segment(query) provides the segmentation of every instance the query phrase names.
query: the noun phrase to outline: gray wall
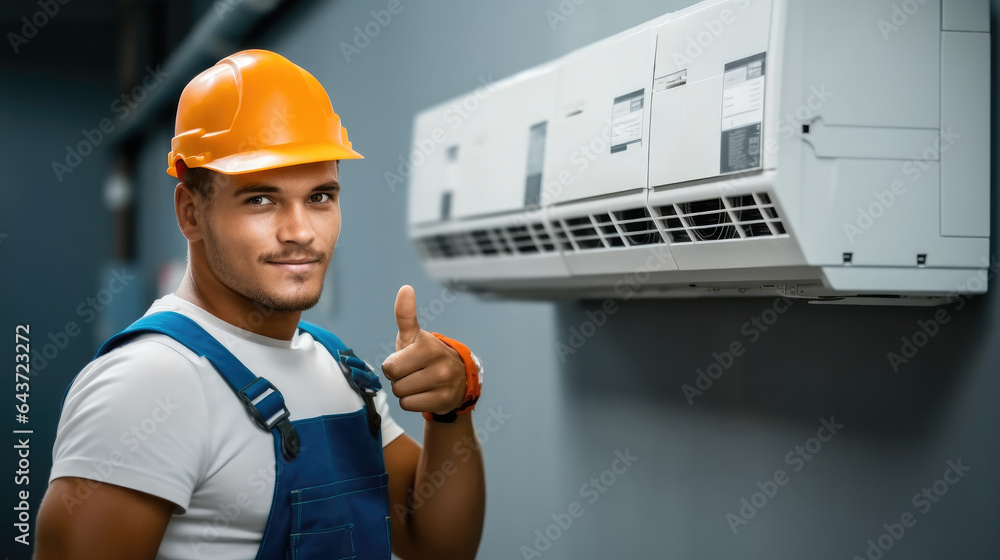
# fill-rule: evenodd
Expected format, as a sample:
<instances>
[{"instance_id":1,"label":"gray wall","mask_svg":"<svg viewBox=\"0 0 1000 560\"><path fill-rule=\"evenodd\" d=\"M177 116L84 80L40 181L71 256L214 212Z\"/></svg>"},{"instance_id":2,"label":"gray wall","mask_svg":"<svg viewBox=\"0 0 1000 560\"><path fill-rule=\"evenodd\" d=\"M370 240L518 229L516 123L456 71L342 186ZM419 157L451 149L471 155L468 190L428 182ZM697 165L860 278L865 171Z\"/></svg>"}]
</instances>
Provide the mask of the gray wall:
<instances>
[{"instance_id":1,"label":"gray wall","mask_svg":"<svg viewBox=\"0 0 1000 560\"><path fill-rule=\"evenodd\" d=\"M303 2L267 36L246 46L276 50L311 71L326 87L364 160L346 162L342 169L344 224L322 307L306 316L332 328L369 362L380 361L396 335L391 304L400 285L412 284L420 305L436 311L423 328L450 334L468 344L487 363L486 389L476 413L487 461L488 509L481 558L524 558L523 546L535 547L539 532L557 536L542 558L853 558L908 512L916 519L884 558L1000 558L997 415L993 399L1000 395L999 299L992 282L990 295L947 309L949 320L913 360L895 373L885 358L936 312L927 308L864 308L795 304L753 342L742 326L755 318L769 318L770 299L707 301L627 301L574 353L561 360L557 351L603 302L541 303L483 301L469 294L441 307L442 286L428 279L405 236L406 189L390 190L383 177L409 149L413 116L422 109L477 87L479 77L502 78L692 2L588 0L553 30L544 12L558 9L558 1L463 2L458 0L417 3L404 0L403 11L348 63L340 48L388 2ZM183 258L184 246L169 203L173 182L162 170L170 133L156 132L139 160L139 265L148 277L165 258ZM748 348L712 386L690 404L680 389L737 340ZM789 479L734 535L727 519L781 468ZM971 468L926 511L911 503L912 496L941 479L951 460ZM591 479L610 481L616 451L639 458L600 493L592 493ZM831 415L843 428L819 449L808 441ZM394 408L395 416L410 435L421 438L421 418ZM69 260L72 247L54 240L36 245ZM550 528L575 503L580 505L568 530ZM808 443L815 452L807 463L787 454ZM992 0L993 29L997 29L1000 0ZM31 167L24 181L45 172ZM493 411L504 423L487 422ZM62 295L73 302L86 294Z\"/></svg>"},{"instance_id":2,"label":"gray wall","mask_svg":"<svg viewBox=\"0 0 1000 560\"><path fill-rule=\"evenodd\" d=\"M487 526L481 550L483 558L523 558L522 545L534 546L538 536L576 501L584 512L542 555L546 558L668 557L673 558L851 558L907 511L918 521L887 554L886 558L1000 557L997 474L1000 458L994 430L1000 423L991 401L1000 388L1000 346L991 325L1000 312L1000 300L993 295L948 311L952 319L912 361L895 374L884 357L935 310L917 309L824 307L797 303L752 344L741 326L770 307L772 300L623 302L620 310L563 364L556 351L602 302L590 301L573 304L489 302L465 294L424 327L455 335L484 357L490 371L476 421L484 429L489 484ZM390 192L382 176L409 147L412 117L419 110L475 88L479 76L505 77L691 2L585 2L553 31L544 13L559 3L522 1L477 3L454 1L409 4L349 64L339 50L384 2L340 2L304 11L258 45L278 50L312 71L325 84L365 160L344 165L344 231L334 268L337 287L333 314L323 318L369 358L383 353L378 344L395 336L391 301L401 283L414 284L419 303L429 306L443 288L427 279L405 237L405 191ZM749 348L707 392L689 405L680 389L736 340ZM925 515L910 502L913 495L943 476L947 461L960 459L972 469ZM791 479L734 535L726 519L780 468ZM832 416L845 427L808 462L786 462L786 454L816 435L821 419ZM581 486L611 467L617 450L640 458L595 500ZM511 415L495 433L485 431L490 409ZM420 436L420 420L401 411L397 416L411 434Z\"/></svg>"},{"instance_id":3,"label":"gray wall","mask_svg":"<svg viewBox=\"0 0 1000 560\"><path fill-rule=\"evenodd\" d=\"M51 465L51 452L61 398L70 377L94 355L94 333L103 325L109 314L77 314L78 307L101 291L102 270L110 266L112 227L101 197L102 181L110 163L106 137L59 182L52 168L52 161L65 162L67 144L76 147L85 139L83 130L93 131L103 118L116 118L109 105L118 96L115 74L81 59L73 72L57 73L28 61L32 49L47 49L64 37L55 25L42 30L13 60L8 50L0 61L0 170L0 274L0 324L4 341L0 349L7 381L0 393L5 409L2 443L3 484L0 488L0 502L4 507L0 551L12 558L28 558L22 545L14 543L14 510L18 490L28 491L33 518L45 490ZM31 350L28 424L15 423L15 360L15 326L29 324ZM30 464L25 484L14 483L19 459L13 429L33 429L33 434L15 436L29 439ZM35 358L47 344L52 358L45 363ZM66 335L66 324L75 323L70 333ZM132 295L142 293L132 284ZM33 526L29 541L34 542Z\"/></svg>"}]
</instances>

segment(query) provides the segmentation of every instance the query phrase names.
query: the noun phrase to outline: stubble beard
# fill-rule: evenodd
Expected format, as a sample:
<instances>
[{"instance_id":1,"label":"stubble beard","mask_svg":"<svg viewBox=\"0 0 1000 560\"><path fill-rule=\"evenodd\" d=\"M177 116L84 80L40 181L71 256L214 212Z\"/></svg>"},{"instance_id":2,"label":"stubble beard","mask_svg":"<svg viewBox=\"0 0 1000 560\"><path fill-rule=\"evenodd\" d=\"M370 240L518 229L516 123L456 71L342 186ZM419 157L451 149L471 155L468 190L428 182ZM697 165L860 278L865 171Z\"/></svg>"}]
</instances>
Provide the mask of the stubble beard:
<instances>
[{"instance_id":1,"label":"stubble beard","mask_svg":"<svg viewBox=\"0 0 1000 560\"><path fill-rule=\"evenodd\" d=\"M243 275L236 272L236 267L225 258L225 251L221 250L219 237L209 219L206 223L205 242L206 256L209 267L217 279L224 285L255 303L259 307L280 312L299 312L307 310L315 306L321 298L323 287L322 281L318 291L314 294L306 294L285 298L281 298L267 291L264 286ZM293 281L301 284L305 283L305 279L297 276L292 276ZM326 266L321 261L320 266Z\"/></svg>"}]
</instances>

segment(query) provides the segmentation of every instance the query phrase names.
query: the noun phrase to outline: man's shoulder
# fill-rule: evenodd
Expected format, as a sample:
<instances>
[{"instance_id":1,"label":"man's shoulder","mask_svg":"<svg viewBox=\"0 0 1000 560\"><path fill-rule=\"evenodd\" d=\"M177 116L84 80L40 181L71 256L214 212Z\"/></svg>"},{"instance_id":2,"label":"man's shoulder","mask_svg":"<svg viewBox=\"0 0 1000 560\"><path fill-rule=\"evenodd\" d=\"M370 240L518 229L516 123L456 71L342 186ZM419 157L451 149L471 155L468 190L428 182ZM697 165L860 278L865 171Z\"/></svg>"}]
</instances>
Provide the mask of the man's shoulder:
<instances>
[{"instance_id":1,"label":"man's shoulder","mask_svg":"<svg viewBox=\"0 0 1000 560\"><path fill-rule=\"evenodd\" d=\"M136 364L146 364L154 367L161 364L178 365L185 363L195 366L199 365L201 358L182 343L169 335L157 332L144 332L134 336L91 361L89 365L93 366L108 365L123 363Z\"/></svg>"},{"instance_id":2,"label":"man's shoulder","mask_svg":"<svg viewBox=\"0 0 1000 560\"><path fill-rule=\"evenodd\" d=\"M203 366L200 357L169 336L159 333L142 333L89 362L71 382L70 393L113 391L117 393L139 392L160 387L165 383L196 383L200 375L198 370Z\"/></svg>"}]
</instances>

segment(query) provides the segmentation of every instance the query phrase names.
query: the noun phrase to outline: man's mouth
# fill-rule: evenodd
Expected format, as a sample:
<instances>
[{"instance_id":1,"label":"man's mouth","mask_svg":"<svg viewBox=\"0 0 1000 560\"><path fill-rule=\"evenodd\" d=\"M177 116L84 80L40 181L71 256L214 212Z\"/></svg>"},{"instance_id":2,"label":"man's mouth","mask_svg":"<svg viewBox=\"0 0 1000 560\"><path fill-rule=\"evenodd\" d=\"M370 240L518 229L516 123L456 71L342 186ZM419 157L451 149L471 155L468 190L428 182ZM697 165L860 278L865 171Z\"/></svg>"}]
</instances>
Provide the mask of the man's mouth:
<instances>
[{"instance_id":1,"label":"man's mouth","mask_svg":"<svg viewBox=\"0 0 1000 560\"><path fill-rule=\"evenodd\" d=\"M268 264L276 266L285 271L294 274L305 274L317 268L318 264L318 260L312 259L288 259L290 260L274 261L269 261Z\"/></svg>"}]
</instances>

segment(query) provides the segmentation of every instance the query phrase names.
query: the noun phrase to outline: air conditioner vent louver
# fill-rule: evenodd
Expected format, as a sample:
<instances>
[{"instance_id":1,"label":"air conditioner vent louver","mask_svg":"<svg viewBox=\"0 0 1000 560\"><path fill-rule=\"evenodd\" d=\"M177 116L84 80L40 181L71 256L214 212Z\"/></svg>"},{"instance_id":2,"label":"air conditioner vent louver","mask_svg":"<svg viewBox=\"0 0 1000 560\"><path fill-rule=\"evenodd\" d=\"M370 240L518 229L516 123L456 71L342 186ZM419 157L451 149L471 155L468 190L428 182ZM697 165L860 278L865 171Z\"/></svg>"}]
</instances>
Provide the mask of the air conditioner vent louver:
<instances>
[{"instance_id":1,"label":"air conditioner vent louver","mask_svg":"<svg viewBox=\"0 0 1000 560\"><path fill-rule=\"evenodd\" d=\"M730 206L737 221L741 224L746 237L753 237L768 236L772 234L759 208L756 207L754 200L752 196L738 196L729 198Z\"/></svg>"},{"instance_id":2,"label":"air conditioner vent louver","mask_svg":"<svg viewBox=\"0 0 1000 560\"><path fill-rule=\"evenodd\" d=\"M731 221L722 199L707 199L684 203L680 205L683 220L688 224L689 230L695 239L703 241L711 241L733 239L741 237Z\"/></svg>"},{"instance_id":3,"label":"air conditioner vent louver","mask_svg":"<svg viewBox=\"0 0 1000 560\"><path fill-rule=\"evenodd\" d=\"M699 200L668 205L658 207L661 225L671 239L673 243L683 243L732 240L783 235L786 231L767 193L757 193L720 198Z\"/></svg>"},{"instance_id":4,"label":"air conditioner vent louver","mask_svg":"<svg viewBox=\"0 0 1000 560\"><path fill-rule=\"evenodd\" d=\"M726 241L783 235L785 229L767 193L759 193L683 202L655 207L655 217L646 206L549 221L550 230L542 223L485 229L419 238L418 245L432 259L449 259L473 256L492 257L508 255L528 255L544 253L586 251L596 249L614 249L653 244L678 244Z\"/></svg>"},{"instance_id":5,"label":"air conditioner vent louver","mask_svg":"<svg viewBox=\"0 0 1000 560\"><path fill-rule=\"evenodd\" d=\"M549 234L542 223L534 223L532 226L535 236L542 247L543 251L548 252L554 251L555 247Z\"/></svg>"},{"instance_id":6,"label":"air conditioner vent louver","mask_svg":"<svg viewBox=\"0 0 1000 560\"><path fill-rule=\"evenodd\" d=\"M644 207L630 209L561 220L552 222L552 226L560 233L560 237L574 242L567 243L563 250L572 251L609 248L622 248L632 246L664 243L663 239L649 211Z\"/></svg>"},{"instance_id":7,"label":"air conditioner vent louver","mask_svg":"<svg viewBox=\"0 0 1000 560\"><path fill-rule=\"evenodd\" d=\"M560 247L563 251L570 251L574 249L570 243L568 235L561 223L557 221L552 221L550 225L552 229L556 234L558 243Z\"/></svg>"},{"instance_id":8,"label":"air conditioner vent louver","mask_svg":"<svg viewBox=\"0 0 1000 560\"><path fill-rule=\"evenodd\" d=\"M472 232L473 239L474 239L478 248L483 255L496 255L499 251L488 232L484 230L477 230Z\"/></svg>"},{"instance_id":9,"label":"air conditioner vent louver","mask_svg":"<svg viewBox=\"0 0 1000 560\"><path fill-rule=\"evenodd\" d=\"M539 252L539 248L529 232L527 227L523 226L517 226L506 228L506 234L514 249L521 254L529 254Z\"/></svg>"},{"instance_id":10,"label":"air conditioner vent louver","mask_svg":"<svg viewBox=\"0 0 1000 560\"><path fill-rule=\"evenodd\" d=\"M466 233L461 234L447 235L437 235L422 239L424 251L432 258L454 258L468 256L475 254L470 235Z\"/></svg>"},{"instance_id":11,"label":"air conditioner vent louver","mask_svg":"<svg viewBox=\"0 0 1000 560\"><path fill-rule=\"evenodd\" d=\"M631 245L637 245L660 244L664 241L654 221L647 208L641 208L618 211L612 213L621 230L625 233L625 237Z\"/></svg>"},{"instance_id":12,"label":"air conditioner vent louver","mask_svg":"<svg viewBox=\"0 0 1000 560\"><path fill-rule=\"evenodd\" d=\"M609 214L597 214L592 216L600 225L601 235L605 241L606 245L613 247L624 247L625 243L612 220Z\"/></svg>"},{"instance_id":13,"label":"air conditioner vent louver","mask_svg":"<svg viewBox=\"0 0 1000 560\"><path fill-rule=\"evenodd\" d=\"M587 216L563 220L563 226L574 243L579 250L602 248L604 245L594 226L594 224L589 215Z\"/></svg>"},{"instance_id":14,"label":"air conditioner vent louver","mask_svg":"<svg viewBox=\"0 0 1000 560\"><path fill-rule=\"evenodd\" d=\"M661 222L662 226L672 243L687 243L691 242L691 238L688 234L686 229L678 217L674 205L662 206L657 209L662 217Z\"/></svg>"}]
</instances>

